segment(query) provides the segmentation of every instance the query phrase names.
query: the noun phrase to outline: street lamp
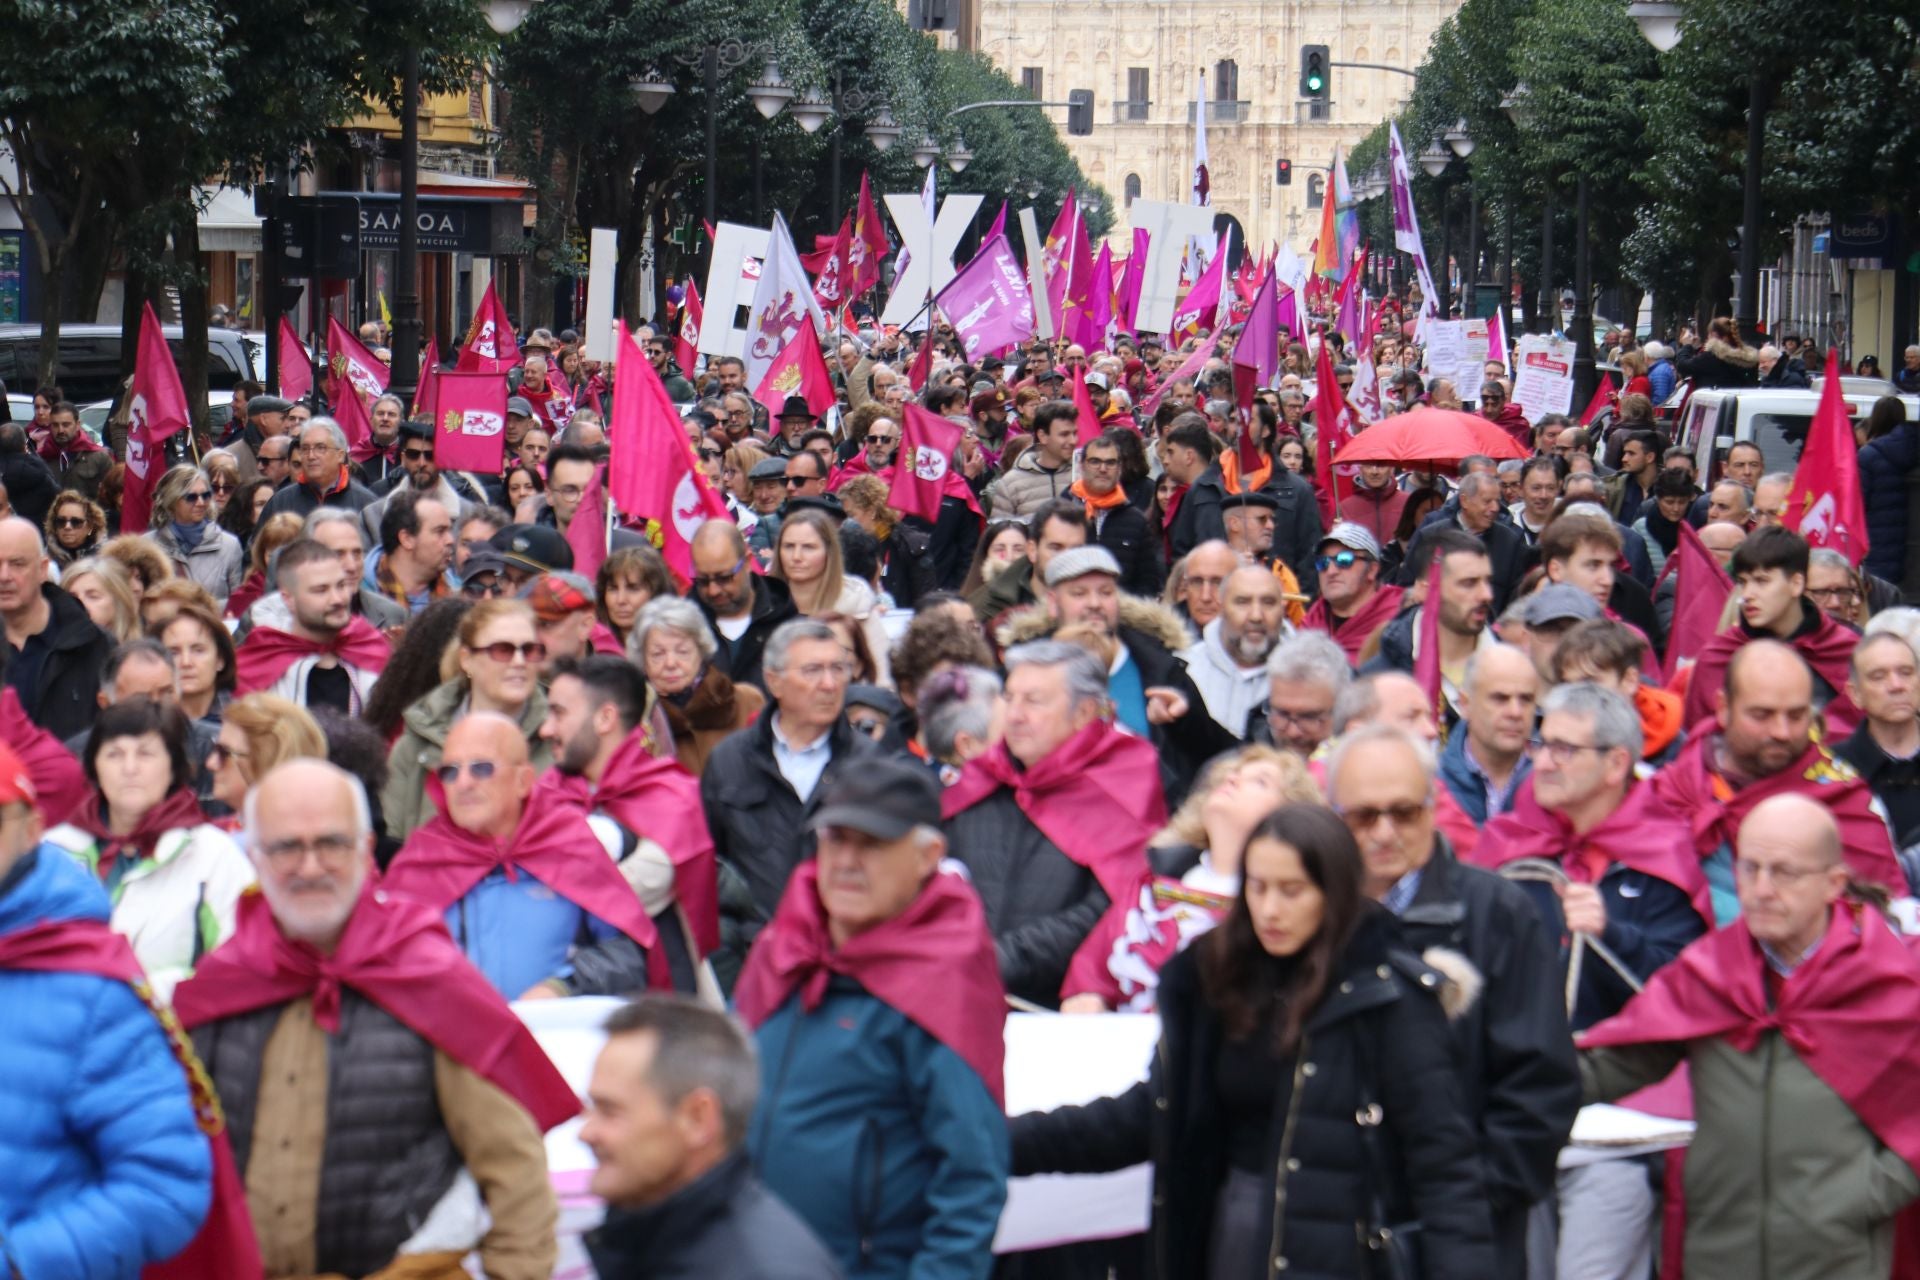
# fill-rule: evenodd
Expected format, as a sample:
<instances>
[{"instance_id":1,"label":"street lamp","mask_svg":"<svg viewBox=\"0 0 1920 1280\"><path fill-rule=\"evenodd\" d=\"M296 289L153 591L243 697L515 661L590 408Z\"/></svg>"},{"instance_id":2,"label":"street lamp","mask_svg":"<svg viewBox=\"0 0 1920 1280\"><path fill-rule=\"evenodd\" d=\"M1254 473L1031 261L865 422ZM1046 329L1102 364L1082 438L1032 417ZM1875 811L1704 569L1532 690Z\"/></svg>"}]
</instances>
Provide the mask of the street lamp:
<instances>
[{"instance_id":1,"label":"street lamp","mask_svg":"<svg viewBox=\"0 0 1920 1280\"><path fill-rule=\"evenodd\" d=\"M772 120L795 95L781 77L769 42L748 42L731 38L674 55L682 65L701 67L706 110L705 219L711 225L717 218L718 101L721 75L738 69L756 58L764 61L763 77L748 88L748 95L765 119ZM757 188L761 176L757 153L759 141L757 133L754 138L755 154L753 165Z\"/></svg>"},{"instance_id":2,"label":"street lamp","mask_svg":"<svg viewBox=\"0 0 1920 1280\"><path fill-rule=\"evenodd\" d=\"M872 113L863 131L866 138L877 152L886 152L900 139L904 131L894 119L889 105L879 93L847 88L844 84L842 69L836 66L833 75L831 106L835 119L831 135L831 180L829 214L841 207L841 173L842 149L846 122L870 109Z\"/></svg>"},{"instance_id":3,"label":"street lamp","mask_svg":"<svg viewBox=\"0 0 1920 1280\"><path fill-rule=\"evenodd\" d=\"M904 131L895 121L889 106L883 103L869 122L864 132L867 139L877 152L885 153L899 140Z\"/></svg>"},{"instance_id":4,"label":"street lamp","mask_svg":"<svg viewBox=\"0 0 1920 1280\"><path fill-rule=\"evenodd\" d=\"M956 135L954 143L945 153L946 162L951 172L957 175L963 172L974 157L972 152L967 148L962 138Z\"/></svg>"},{"instance_id":5,"label":"street lamp","mask_svg":"<svg viewBox=\"0 0 1920 1280\"><path fill-rule=\"evenodd\" d=\"M773 58L768 56L761 78L750 84L747 90L748 97L766 120L772 121L796 96L794 89L785 82Z\"/></svg>"},{"instance_id":6,"label":"street lamp","mask_svg":"<svg viewBox=\"0 0 1920 1280\"><path fill-rule=\"evenodd\" d=\"M1500 109L1517 129L1522 125L1528 111L1528 101L1531 91L1525 82L1520 82L1508 93L1504 96L1499 105Z\"/></svg>"},{"instance_id":7,"label":"street lamp","mask_svg":"<svg viewBox=\"0 0 1920 1280\"><path fill-rule=\"evenodd\" d=\"M804 131L810 134L817 132L834 115L832 103L817 89L810 89L792 104L789 112Z\"/></svg>"},{"instance_id":8,"label":"street lamp","mask_svg":"<svg viewBox=\"0 0 1920 1280\"><path fill-rule=\"evenodd\" d=\"M1429 177L1437 179L1443 174L1451 162L1452 156L1443 144L1443 139L1437 136L1431 145L1417 157L1418 162Z\"/></svg>"},{"instance_id":9,"label":"street lamp","mask_svg":"<svg viewBox=\"0 0 1920 1280\"><path fill-rule=\"evenodd\" d=\"M674 86L666 80L657 67L650 66L640 75L629 81L629 94L644 113L650 116L656 114L676 91Z\"/></svg>"},{"instance_id":10,"label":"street lamp","mask_svg":"<svg viewBox=\"0 0 1920 1280\"><path fill-rule=\"evenodd\" d=\"M1682 5L1668 0L1635 0L1627 6L1627 14L1638 24L1643 35L1657 51L1666 52L1675 47L1681 38Z\"/></svg>"},{"instance_id":11,"label":"street lamp","mask_svg":"<svg viewBox=\"0 0 1920 1280\"><path fill-rule=\"evenodd\" d=\"M941 149L930 133L923 135L921 142L916 145L912 154L915 164L922 169L931 166L939 157Z\"/></svg>"},{"instance_id":12,"label":"street lamp","mask_svg":"<svg viewBox=\"0 0 1920 1280\"><path fill-rule=\"evenodd\" d=\"M498 34L504 37L512 34L529 15L533 6L533 0L487 0L485 17L490 27Z\"/></svg>"},{"instance_id":13,"label":"street lamp","mask_svg":"<svg viewBox=\"0 0 1920 1280\"><path fill-rule=\"evenodd\" d=\"M1475 147L1475 142L1468 132L1466 119L1462 116L1452 128L1445 133L1443 140L1456 156L1465 159L1471 155Z\"/></svg>"}]
</instances>

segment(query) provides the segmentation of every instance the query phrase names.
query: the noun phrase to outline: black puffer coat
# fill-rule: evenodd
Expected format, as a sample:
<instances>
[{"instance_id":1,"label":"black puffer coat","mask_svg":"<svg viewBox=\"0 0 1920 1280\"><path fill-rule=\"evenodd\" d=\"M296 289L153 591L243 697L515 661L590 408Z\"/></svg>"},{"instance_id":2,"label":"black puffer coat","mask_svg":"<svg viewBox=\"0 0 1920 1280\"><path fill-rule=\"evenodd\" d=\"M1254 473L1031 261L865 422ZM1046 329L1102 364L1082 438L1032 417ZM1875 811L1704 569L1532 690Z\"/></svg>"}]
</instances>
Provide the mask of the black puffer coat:
<instances>
[{"instance_id":1,"label":"black puffer coat","mask_svg":"<svg viewBox=\"0 0 1920 1280\"><path fill-rule=\"evenodd\" d=\"M1397 926L1386 914L1371 909L1336 967L1337 978L1306 1026L1302 1044L1276 1079L1275 1130L1268 1139L1268 1180L1276 1208L1271 1257L1284 1259L1284 1275L1301 1280L1356 1280L1374 1275L1373 1258L1362 1243L1376 1189L1390 1224L1421 1221L1423 1273L1429 1280L1481 1280L1496 1270L1473 1133L1463 1113L1439 992L1446 981L1401 946ZM1014 1174L1111 1171L1150 1159L1154 1162L1151 1272L1162 1280L1206 1275L1215 1200L1228 1170L1228 1146L1213 1084L1224 1028L1202 993L1195 948L1177 955L1162 972L1159 997L1163 1032L1149 1079L1119 1097L1012 1120ZM1369 1101L1381 1107L1379 1168L1370 1160L1357 1118Z\"/></svg>"}]
</instances>

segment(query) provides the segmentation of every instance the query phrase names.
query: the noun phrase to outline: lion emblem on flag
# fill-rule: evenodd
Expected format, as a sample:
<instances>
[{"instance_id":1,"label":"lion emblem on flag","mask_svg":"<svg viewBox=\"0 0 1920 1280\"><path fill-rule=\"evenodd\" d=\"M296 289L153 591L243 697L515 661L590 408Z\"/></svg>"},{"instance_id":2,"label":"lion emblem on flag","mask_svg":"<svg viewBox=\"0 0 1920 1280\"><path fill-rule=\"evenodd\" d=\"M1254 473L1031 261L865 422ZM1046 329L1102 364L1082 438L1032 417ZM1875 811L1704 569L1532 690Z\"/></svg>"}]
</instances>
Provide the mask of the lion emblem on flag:
<instances>
[{"instance_id":1,"label":"lion emblem on flag","mask_svg":"<svg viewBox=\"0 0 1920 1280\"><path fill-rule=\"evenodd\" d=\"M920 480L931 483L940 481L947 473L949 464L945 455L939 450L926 445L916 446L914 458L914 474Z\"/></svg>"},{"instance_id":2,"label":"lion emblem on flag","mask_svg":"<svg viewBox=\"0 0 1920 1280\"><path fill-rule=\"evenodd\" d=\"M499 415L483 410L467 410L449 409L444 416L441 428L448 434L482 438L500 435L504 430L504 419Z\"/></svg>"}]
</instances>

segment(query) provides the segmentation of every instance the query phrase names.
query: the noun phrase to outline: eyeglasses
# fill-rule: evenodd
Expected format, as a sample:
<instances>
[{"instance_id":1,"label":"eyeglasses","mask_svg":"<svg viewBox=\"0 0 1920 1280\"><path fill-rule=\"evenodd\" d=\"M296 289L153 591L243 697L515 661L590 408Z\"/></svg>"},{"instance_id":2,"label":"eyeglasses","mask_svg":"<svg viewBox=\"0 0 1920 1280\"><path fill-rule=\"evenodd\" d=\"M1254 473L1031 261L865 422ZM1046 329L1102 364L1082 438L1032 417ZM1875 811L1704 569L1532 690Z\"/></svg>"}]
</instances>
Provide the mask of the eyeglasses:
<instances>
[{"instance_id":1,"label":"eyeglasses","mask_svg":"<svg viewBox=\"0 0 1920 1280\"><path fill-rule=\"evenodd\" d=\"M714 448L704 448L699 451L699 456L704 460L720 460L724 458L725 454L725 450Z\"/></svg>"},{"instance_id":2,"label":"eyeglasses","mask_svg":"<svg viewBox=\"0 0 1920 1280\"><path fill-rule=\"evenodd\" d=\"M1116 458L1102 458L1090 457L1083 455L1082 464L1084 469L1117 470L1120 466L1120 461Z\"/></svg>"},{"instance_id":3,"label":"eyeglasses","mask_svg":"<svg viewBox=\"0 0 1920 1280\"><path fill-rule=\"evenodd\" d=\"M1373 563L1372 558L1350 550L1345 550L1331 555L1317 556L1314 561L1316 572L1325 574L1330 568L1349 569L1360 563Z\"/></svg>"},{"instance_id":4,"label":"eyeglasses","mask_svg":"<svg viewBox=\"0 0 1920 1280\"><path fill-rule=\"evenodd\" d=\"M784 478L786 486L790 489L801 487L818 479L818 477L788 476Z\"/></svg>"},{"instance_id":5,"label":"eyeglasses","mask_svg":"<svg viewBox=\"0 0 1920 1280\"><path fill-rule=\"evenodd\" d=\"M699 574L691 578L691 586L696 590L704 590L729 584L747 564L747 557L743 556L732 568L721 574Z\"/></svg>"},{"instance_id":6,"label":"eyeglasses","mask_svg":"<svg viewBox=\"0 0 1920 1280\"><path fill-rule=\"evenodd\" d=\"M339 451L332 443L304 443L298 446L298 453L309 456L326 455Z\"/></svg>"},{"instance_id":7,"label":"eyeglasses","mask_svg":"<svg viewBox=\"0 0 1920 1280\"><path fill-rule=\"evenodd\" d=\"M547 656L547 646L539 641L518 643L498 641L484 646L465 646L468 652L483 654L498 663L507 664L519 657L530 663L543 663Z\"/></svg>"},{"instance_id":8,"label":"eyeglasses","mask_svg":"<svg viewBox=\"0 0 1920 1280\"><path fill-rule=\"evenodd\" d=\"M235 749L217 741L208 749L206 757L207 766L211 769L218 769L223 760L244 761L251 758L251 753Z\"/></svg>"},{"instance_id":9,"label":"eyeglasses","mask_svg":"<svg viewBox=\"0 0 1920 1280\"><path fill-rule=\"evenodd\" d=\"M1423 802L1406 802L1385 806L1371 806L1335 807L1338 814L1355 834L1369 831L1376 827L1384 816L1395 828L1405 828L1413 825L1429 812L1429 803Z\"/></svg>"},{"instance_id":10,"label":"eyeglasses","mask_svg":"<svg viewBox=\"0 0 1920 1280\"><path fill-rule=\"evenodd\" d=\"M89 526L90 521L84 517L56 517L54 521L55 526L60 529L83 529Z\"/></svg>"},{"instance_id":11,"label":"eyeglasses","mask_svg":"<svg viewBox=\"0 0 1920 1280\"><path fill-rule=\"evenodd\" d=\"M666 348L659 346L649 346L646 350L646 354L650 357L660 357L667 354Z\"/></svg>"},{"instance_id":12,"label":"eyeglasses","mask_svg":"<svg viewBox=\"0 0 1920 1280\"><path fill-rule=\"evenodd\" d=\"M1838 605L1856 603L1860 597L1860 592L1855 588L1843 586L1837 587L1808 589L1806 594L1819 602Z\"/></svg>"},{"instance_id":13,"label":"eyeglasses","mask_svg":"<svg viewBox=\"0 0 1920 1280\"><path fill-rule=\"evenodd\" d=\"M571 500L579 499L584 493L584 486L576 485L554 486L549 492L553 495Z\"/></svg>"},{"instance_id":14,"label":"eyeglasses","mask_svg":"<svg viewBox=\"0 0 1920 1280\"><path fill-rule=\"evenodd\" d=\"M836 682L848 682L854 673L853 664L842 662L837 663L812 663L792 669L793 674L808 683L818 683L830 679Z\"/></svg>"},{"instance_id":15,"label":"eyeglasses","mask_svg":"<svg viewBox=\"0 0 1920 1280\"><path fill-rule=\"evenodd\" d=\"M201 490L182 494L178 501L194 504L207 503L211 501L212 495L210 491Z\"/></svg>"},{"instance_id":16,"label":"eyeglasses","mask_svg":"<svg viewBox=\"0 0 1920 1280\"><path fill-rule=\"evenodd\" d=\"M230 481L215 480L211 482L211 489L216 494L229 494L235 491L236 485Z\"/></svg>"},{"instance_id":17,"label":"eyeglasses","mask_svg":"<svg viewBox=\"0 0 1920 1280\"><path fill-rule=\"evenodd\" d=\"M482 581L470 579L463 582L462 593L466 598L475 599L505 596L508 590L507 584L496 575L489 575L490 581Z\"/></svg>"},{"instance_id":18,"label":"eyeglasses","mask_svg":"<svg viewBox=\"0 0 1920 1280\"><path fill-rule=\"evenodd\" d=\"M1547 755L1556 766L1566 766L1578 752L1593 751L1603 752L1608 749L1600 746L1542 739L1534 736L1526 743L1526 751L1532 756L1537 757L1543 754Z\"/></svg>"},{"instance_id":19,"label":"eyeglasses","mask_svg":"<svg viewBox=\"0 0 1920 1280\"><path fill-rule=\"evenodd\" d=\"M434 774L444 786L450 786L460 778L463 772L477 782L486 782L494 776L499 766L493 761L481 760L462 763L443 763L434 770Z\"/></svg>"},{"instance_id":20,"label":"eyeglasses","mask_svg":"<svg viewBox=\"0 0 1920 1280\"><path fill-rule=\"evenodd\" d=\"M1756 883L1762 875L1767 876L1777 887L1789 888L1813 876L1820 875L1825 868L1805 868L1782 864L1761 864L1748 859L1737 859L1734 866L1737 878Z\"/></svg>"},{"instance_id":21,"label":"eyeglasses","mask_svg":"<svg viewBox=\"0 0 1920 1280\"><path fill-rule=\"evenodd\" d=\"M403 459L420 461L431 460L434 456L434 450L430 448L420 449L408 448L402 451Z\"/></svg>"},{"instance_id":22,"label":"eyeglasses","mask_svg":"<svg viewBox=\"0 0 1920 1280\"><path fill-rule=\"evenodd\" d=\"M350 836L335 834L306 839L296 838L277 841L261 846L260 851L269 862L284 868L299 865L310 852L324 865L337 868L344 865L360 851L360 843Z\"/></svg>"},{"instance_id":23,"label":"eyeglasses","mask_svg":"<svg viewBox=\"0 0 1920 1280\"><path fill-rule=\"evenodd\" d=\"M1298 712L1270 706L1266 711L1268 722L1276 727L1287 725L1296 725L1302 728L1310 729L1327 723L1331 717L1332 711Z\"/></svg>"}]
</instances>

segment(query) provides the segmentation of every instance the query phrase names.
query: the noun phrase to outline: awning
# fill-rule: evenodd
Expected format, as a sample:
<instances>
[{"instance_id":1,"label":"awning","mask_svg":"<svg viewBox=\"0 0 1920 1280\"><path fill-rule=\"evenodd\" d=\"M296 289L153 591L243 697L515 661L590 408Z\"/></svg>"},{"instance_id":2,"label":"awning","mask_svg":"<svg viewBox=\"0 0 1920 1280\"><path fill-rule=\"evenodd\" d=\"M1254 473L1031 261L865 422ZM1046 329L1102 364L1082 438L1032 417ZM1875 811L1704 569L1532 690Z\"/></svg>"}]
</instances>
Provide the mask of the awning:
<instances>
[{"instance_id":1,"label":"awning","mask_svg":"<svg viewBox=\"0 0 1920 1280\"><path fill-rule=\"evenodd\" d=\"M257 254L262 251L261 218L254 213L252 193L221 185L211 190L211 200L198 216L200 251ZM204 195L210 189L202 187L199 192Z\"/></svg>"}]
</instances>

